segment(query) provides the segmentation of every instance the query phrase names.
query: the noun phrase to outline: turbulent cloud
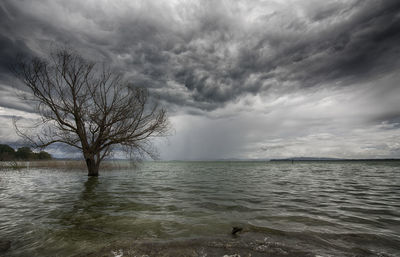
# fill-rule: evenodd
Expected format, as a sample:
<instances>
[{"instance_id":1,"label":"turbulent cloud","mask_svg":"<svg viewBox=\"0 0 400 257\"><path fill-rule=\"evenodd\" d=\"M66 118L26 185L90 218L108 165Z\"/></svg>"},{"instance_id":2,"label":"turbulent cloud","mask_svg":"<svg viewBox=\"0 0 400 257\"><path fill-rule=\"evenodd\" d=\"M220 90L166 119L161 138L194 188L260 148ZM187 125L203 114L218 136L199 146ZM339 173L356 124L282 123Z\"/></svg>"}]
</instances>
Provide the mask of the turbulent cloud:
<instances>
[{"instance_id":1,"label":"turbulent cloud","mask_svg":"<svg viewBox=\"0 0 400 257\"><path fill-rule=\"evenodd\" d=\"M158 93L167 100L207 109L214 109L247 93L254 94L274 88L278 90L293 90L293 85L300 87L310 87L323 84L331 80L345 85L355 80L366 79L372 76L397 69L399 65L397 55L400 49L400 19L398 14L400 7L399 1L330 1L322 3L318 1L292 1L270 4L259 2L247 3L243 1L167 2L144 1L111 3L104 1L83 3L76 1L5 1L1 7L3 28L1 33L2 57L2 67L6 66L17 52L39 54L47 50L41 46L59 42L69 44L80 49L97 53L107 61L124 70L127 76L138 84L160 89ZM168 90L167 83L172 80L176 85L174 96ZM189 92L184 96L180 92Z\"/></svg>"},{"instance_id":2,"label":"turbulent cloud","mask_svg":"<svg viewBox=\"0 0 400 257\"><path fill-rule=\"evenodd\" d=\"M375 84L363 85L363 91L357 91L359 85L349 86L346 90L340 89L332 90L322 89L317 91L299 92L288 93L277 97L273 95L242 98L239 102L230 104L224 109L207 113L206 118L199 116L177 115L172 121L177 130L165 151L163 157L167 159L174 159L178 156L190 159L237 158L249 158L254 159L290 157L297 156L353 158L386 158L399 156L399 146L400 124L398 120L399 115L393 115L396 119L387 120L387 109L400 109L400 104L393 104L400 94L400 88L391 92L393 98L387 97L388 102L381 102L378 96L381 92L372 90ZM398 81L399 76L382 79L378 81L385 91L384 87L393 88L389 82Z\"/></svg>"},{"instance_id":3,"label":"turbulent cloud","mask_svg":"<svg viewBox=\"0 0 400 257\"><path fill-rule=\"evenodd\" d=\"M281 144L271 143L258 126L276 127L276 131L269 129L265 131L271 137L287 139L293 152L300 151L303 136L311 146L323 141L311 136L333 134L325 141L336 141L351 134L356 127L374 127L383 131L381 124L399 124L400 117L398 100L399 90L397 71L400 67L400 2L396 0L338 0L320 1L316 0L230 1L122 1L66 1L56 0L34 1L15 1L7 0L0 3L0 93L0 106L17 110L30 111L25 105L8 97L13 87L22 89L8 69L18 54L26 56L42 56L58 45L67 45L76 49L89 58L110 64L137 85L148 87L160 97L175 118L179 133L173 139L176 155L191 158L207 152L201 151L189 156L188 151L184 151L191 131L198 131L197 136L213 138L213 142L205 140L195 143L215 150L214 156L251 156L256 153L265 154L262 149L277 149ZM325 148L329 155L336 155L337 147ZM365 129L358 137L364 139L369 135ZM263 120L262 124L253 121L254 117ZM188 127L184 124L192 119L194 123ZM234 133L253 136L236 137ZM288 129L288 124L294 125L292 130ZM170 158L175 158L173 154L165 154ZM358 150L368 152L366 147Z\"/></svg>"}]
</instances>

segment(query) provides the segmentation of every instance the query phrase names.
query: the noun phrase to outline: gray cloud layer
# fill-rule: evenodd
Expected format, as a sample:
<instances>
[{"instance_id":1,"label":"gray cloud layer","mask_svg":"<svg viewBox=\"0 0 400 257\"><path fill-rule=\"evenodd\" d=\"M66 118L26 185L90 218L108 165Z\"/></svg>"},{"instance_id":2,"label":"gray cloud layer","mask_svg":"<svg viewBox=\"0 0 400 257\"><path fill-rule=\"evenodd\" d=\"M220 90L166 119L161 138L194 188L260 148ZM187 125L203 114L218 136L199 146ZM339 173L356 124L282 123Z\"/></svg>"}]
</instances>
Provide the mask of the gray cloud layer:
<instances>
[{"instance_id":1,"label":"gray cloud layer","mask_svg":"<svg viewBox=\"0 0 400 257\"><path fill-rule=\"evenodd\" d=\"M89 57L110 63L138 85L150 87L172 110L215 118L215 113L224 108L219 117L224 117L256 108L251 97L260 96L273 102L285 95L300 95L312 100L314 92L328 90L328 94L342 90L355 99L359 96L366 99L351 107L365 109L352 116L340 110L339 114L350 118L363 117L359 125L375 125L383 122L399 124L400 111L398 102L399 86L396 80L390 77L400 69L400 1L389 0L271 1L112 1L83 2L79 1L7 1L0 2L0 82L4 85L0 90L4 96L8 91L7 86L16 85L8 69L17 54L30 55L43 55L55 44L66 44L77 49ZM0 106L27 111L25 106L8 101L1 97ZM277 112L274 106L264 110L267 116ZM225 109L231 105L240 106L233 112ZM311 125L303 120L298 129ZM326 124L322 116L317 122ZM271 118L270 122L279 122L278 118ZM340 108L340 102L331 108ZM367 99L372 107L368 109ZM218 130L227 130L222 126ZM294 119L290 114L287 119ZM263 145L257 148L266 149Z\"/></svg>"},{"instance_id":2,"label":"gray cloud layer","mask_svg":"<svg viewBox=\"0 0 400 257\"><path fill-rule=\"evenodd\" d=\"M104 2L94 5L71 1L67 2L59 1L6 1L1 4L1 59L0 68L4 77L5 70L17 53L30 54L43 52L53 42L60 42L99 54L120 68L138 84L161 89L159 93L168 101L184 104L206 109L214 109L247 93L255 94L273 89L281 91L293 90L292 85L299 87L311 87L333 81L337 81L344 85L396 70L399 66L400 34L400 2L393 0L375 1L290 1L293 7L288 9L288 4L278 4L266 5L262 2L253 2L243 6L244 1L206 1L199 3L183 3L178 5L156 4L151 1L139 1L125 7L109 6ZM170 81L178 85L172 90L186 93L171 92L165 85Z\"/></svg>"}]
</instances>

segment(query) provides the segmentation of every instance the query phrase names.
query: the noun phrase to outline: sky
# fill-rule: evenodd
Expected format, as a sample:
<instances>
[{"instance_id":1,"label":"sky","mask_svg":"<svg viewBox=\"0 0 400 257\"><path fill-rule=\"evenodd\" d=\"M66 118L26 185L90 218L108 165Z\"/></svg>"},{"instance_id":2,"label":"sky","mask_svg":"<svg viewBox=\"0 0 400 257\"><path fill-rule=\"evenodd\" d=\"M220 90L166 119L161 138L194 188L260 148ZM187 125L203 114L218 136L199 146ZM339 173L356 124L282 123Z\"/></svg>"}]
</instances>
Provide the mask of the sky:
<instances>
[{"instance_id":1,"label":"sky","mask_svg":"<svg viewBox=\"0 0 400 257\"><path fill-rule=\"evenodd\" d=\"M106 63L124 74L125 78L138 86L149 88L152 95L156 95L167 110L172 128L169 137L154 140L162 160L262 159L296 157L377 158L400 158L400 0L249 0L221 1L145 0L141 1L105 0L71 1L55 0L2 0L0 6L0 143L17 145L21 142L14 132L12 117L17 116L27 123L38 117L33 107L17 98L17 92L25 89L8 68L18 55L43 57L56 45L65 45L75 49L87 58ZM74 155L66 148L60 146L48 149L56 158Z\"/></svg>"}]
</instances>

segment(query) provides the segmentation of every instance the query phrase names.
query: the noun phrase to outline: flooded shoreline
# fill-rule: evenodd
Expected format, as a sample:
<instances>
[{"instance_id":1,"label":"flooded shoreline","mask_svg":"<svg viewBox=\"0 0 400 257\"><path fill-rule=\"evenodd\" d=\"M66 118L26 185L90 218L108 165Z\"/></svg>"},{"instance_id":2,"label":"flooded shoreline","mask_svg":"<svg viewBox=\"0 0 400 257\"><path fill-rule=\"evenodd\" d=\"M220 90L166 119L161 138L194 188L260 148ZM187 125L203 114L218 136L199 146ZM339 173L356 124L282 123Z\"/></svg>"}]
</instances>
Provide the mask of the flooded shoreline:
<instances>
[{"instance_id":1,"label":"flooded shoreline","mask_svg":"<svg viewBox=\"0 0 400 257\"><path fill-rule=\"evenodd\" d=\"M73 257L112 257L121 256L129 257L144 256L175 257L183 256L194 257L203 256L262 257L325 257L360 257L364 256L377 257L387 257L396 256L396 249L395 245L400 243L397 239L393 241L388 239L384 240L374 235L356 234L318 235L314 234L306 235L295 235L281 231L275 231L275 233L263 233L260 231L247 231L237 236L227 235L218 237L160 240L161 239L147 240L132 240L113 242L99 250L83 254L79 254ZM386 245L387 252L382 252L378 250L372 250L374 244L378 245L382 243ZM363 240L369 241L368 246L364 246L359 244ZM373 241L382 240L377 244Z\"/></svg>"},{"instance_id":2,"label":"flooded shoreline","mask_svg":"<svg viewBox=\"0 0 400 257\"><path fill-rule=\"evenodd\" d=\"M155 162L141 164L133 169L104 170L99 178L89 178L79 169L36 168L0 171L0 241L10 241L9 247L0 256L14 257L51 256L67 257L76 256L117 256L120 249L124 256L178 256L176 250L185 256L220 256L237 254L241 256L321 256L325 257L354 256L396 257L400 255L400 178L398 162L362 163L304 163L293 165L289 163L215 162ZM243 227L243 231L233 238L230 233L233 226Z\"/></svg>"}]
</instances>

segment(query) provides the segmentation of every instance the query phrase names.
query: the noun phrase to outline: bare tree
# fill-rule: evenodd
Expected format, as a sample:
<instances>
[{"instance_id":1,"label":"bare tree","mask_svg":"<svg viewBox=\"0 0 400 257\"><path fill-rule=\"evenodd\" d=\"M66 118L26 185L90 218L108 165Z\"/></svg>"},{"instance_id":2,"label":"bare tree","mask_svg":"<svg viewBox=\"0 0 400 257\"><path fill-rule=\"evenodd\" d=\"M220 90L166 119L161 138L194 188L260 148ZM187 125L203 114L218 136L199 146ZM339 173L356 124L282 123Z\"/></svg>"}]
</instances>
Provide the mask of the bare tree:
<instances>
[{"instance_id":1,"label":"bare tree","mask_svg":"<svg viewBox=\"0 0 400 257\"><path fill-rule=\"evenodd\" d=\"M14 122L17 133L37 147L43 148L54 143L63 143L78 149L81 151L86 162L89 176L98 176L99 166L102 160L111 154L116 148L152 156L150 137L164 136L168 130L168 123L165 109L161 108L155 101L150 101L148 89L135 87L124 81L121 74L114 73L109 69L87 60L73 51L63 49L55 52L47 59L35 59L19 62L16 71L18 76L31 91L37 110L41 117L39 124L40 133L28 133L22 129Z\"/></svg>"}]
</instances>

